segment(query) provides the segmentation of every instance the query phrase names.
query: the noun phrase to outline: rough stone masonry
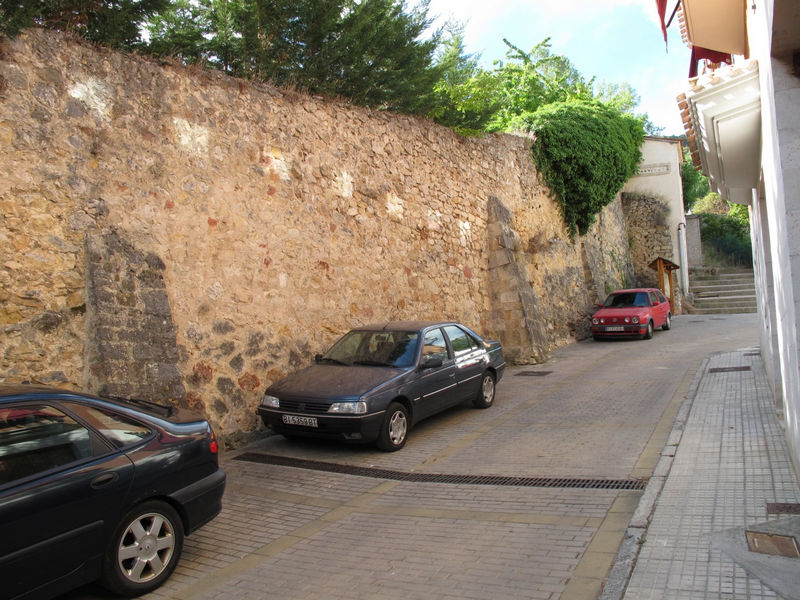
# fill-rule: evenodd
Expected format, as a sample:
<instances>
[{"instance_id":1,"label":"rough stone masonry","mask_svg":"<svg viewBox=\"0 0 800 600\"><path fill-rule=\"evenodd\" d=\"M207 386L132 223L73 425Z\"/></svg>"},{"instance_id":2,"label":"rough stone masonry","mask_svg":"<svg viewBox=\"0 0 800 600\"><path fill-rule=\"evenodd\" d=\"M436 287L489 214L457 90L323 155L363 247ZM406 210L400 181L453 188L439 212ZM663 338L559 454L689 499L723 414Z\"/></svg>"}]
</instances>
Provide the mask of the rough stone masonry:
<instances>
[{"instance_id":1,"label":"rough stone masonry","mask_svg":"<svg viewBox=\"0 0 800 600\"><path fill-rule=\"evenodd\" d=\"M57 33L32 29L0 46L0 381L35 381L172 402L201 410L224 435L258 428L254 409L266 385L304 364L352 326L387 319L454 318L503 343L508 358L519 363L541 360L554 347L585 337L591 304L631 274L621 272L619 257L628 255L628 235L620 200L609 205L586 237L569 239L556 206L533 170L529 139L505 134L468 139L422 119L383 113L227 77L221 74L93 47Z\"/></svg>"}]
</instances>

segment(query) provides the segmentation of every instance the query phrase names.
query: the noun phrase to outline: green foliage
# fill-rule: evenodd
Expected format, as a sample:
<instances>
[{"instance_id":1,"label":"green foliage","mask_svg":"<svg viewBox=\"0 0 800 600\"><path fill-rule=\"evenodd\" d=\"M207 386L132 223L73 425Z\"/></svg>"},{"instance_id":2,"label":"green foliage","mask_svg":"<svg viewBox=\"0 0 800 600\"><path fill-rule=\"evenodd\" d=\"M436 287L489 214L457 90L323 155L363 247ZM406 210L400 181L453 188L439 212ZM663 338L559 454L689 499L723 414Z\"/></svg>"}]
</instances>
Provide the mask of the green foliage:
<instances>
[{"instance_id":1,"label":"green foliage","mask_svg":"<svg viewBox=\"0 0 800 600\"><path fill-rule=\"evenodd\" d=\"M684 209L687 213L693 210L696 202L705 196L710 192L710 188L708 180L703 174L696 169L693 163L688 149L684 147L684 162L681 164L680 171L682 182Z\"/></svg>"},{"instance_id":2,"label":"green foliage","mask_svg":"<svg viewBox=\"0 0 800 600\"><path fill-rule=\"evenodd\" d=\"M604 82L594 84L594 98L599 101L615 108L622 113L627 114L635 115L642 123L644 130L647 135L660 135L664 129L655 126L646 114L637 114L633 112L639 104L641 99L637 92L627 83L617 84L612 84Z\"/></svg>"},{"instance_id":3,"label":"green foliage","mask_svg":"<svg viewBox=\"0 0 800 600\"><path fill-rule=\"evenodd\" d=\"M537 168L553 192L561 208L565 223L571 235L586 233L600 211L611 202L627 180L636 173L641 156L640 148L645 136L641 121L633 116L621 114L613 108L595 101L572 101L545 105L525 120L525 129L534 135L533 153Z\"/></svg>"},{"instance_id":4,"label":"green foliage","mask_svg":"<svg viewBox=\"0 0 800 600\"><path fill-rule=\"evenodd\" d=\"M93 42L120 48L134 48L141 40L141 27L150 18L169 5L171 0L0 0L0 34L13 37L26 27L37 25L63 31L71 31Z\"/></svg>"},{"instance_id":5,"label":"green foliage","mask_svg":"<svg viewBox=\"0 0 800 600\"><path fill-rule=\"evenodd\" d=\"M496 91L496 82L493 74L480 69L478 65L478 57L465 53L462 28L458 26L451 26L437 53L436 63L440 71L440 78L434 87L434 107L428 115L437 123L450 127L462 135L481 135L486 129L487 125L499 107Z\"/></svg>"},{"instance_id":6,"label":"green foliage","mask_svg":"<svg viewBox=\"0 0 800 600\"><path fill-rule=\"evenodd\" d=\"M705 195L694 202L693 207L693 212L697 214L704 213L710 213L722 215L727 215L730 211L730 204L726 201L716 192L710 192Z\"/></svg>"},{"instance_id":7,"label":"green foliage","mask_svg":"<svg viewBox=\"0 0 800 600\"><path fill-rule=\"evenodd\" d=\"M280 86L292 86L314 94L345 97L357 104L407 113L426 114L433 106L435 82L439 79L441 70L433 59L439 40L438 33L424 41L420 38L430 25L427 15L427 3L421 3L412 10L407 8L405 0L196 0L175 0L170 9L153 21L149 28L151 41L148 50L154 53L173 55L188 63L200 61L239 77L268 81Z\"/></svg>"},{"instance_id":8,"label":"green foliage","mask_svg":"<svg viewBox=\"0 0 800 600\"><path fill-rule=\"evenodd\" d=\"M550 41L547 37L529 52L525 52L504 39L505 43L508 47L506 63L496 62L494 74L496 102L499 108L487 126L488 131L518 131L526 128L526 120L541 107L550 104L572 100L590 100L592 96L591 87L592 81L587 82L565 57L554 55L550 52Z\"/></svg>"},{"instance_id":9,"label":"green foliage","mask_svg":"<svg viewBox=\"0 0 800 600\"><path fill-rule=\"evenodd\" d=\"M735 204L726 201L717 194L712 192L696 202L694 208L695 213L700 215L701 231L704 254L710 255L716 260L723 263L734 265L752 265L752 249L750 235L749 210L747 206Z\"/></svg>"},{"instance_id":10,"label":"green foliage","mask_svg":"<svg viewBox=\"0 0 800 600\"><path fill-rule=\"evenodd\" d=\"M734 265L752 265L752 249L749 231L749 222L743 221L741 217L741 211L737 210L734 215L722 215L711 213L703 213L700 218L701 222L701 233L704 249L709 246L714 254L724 262Z\"/></svg>"}]
</instances>

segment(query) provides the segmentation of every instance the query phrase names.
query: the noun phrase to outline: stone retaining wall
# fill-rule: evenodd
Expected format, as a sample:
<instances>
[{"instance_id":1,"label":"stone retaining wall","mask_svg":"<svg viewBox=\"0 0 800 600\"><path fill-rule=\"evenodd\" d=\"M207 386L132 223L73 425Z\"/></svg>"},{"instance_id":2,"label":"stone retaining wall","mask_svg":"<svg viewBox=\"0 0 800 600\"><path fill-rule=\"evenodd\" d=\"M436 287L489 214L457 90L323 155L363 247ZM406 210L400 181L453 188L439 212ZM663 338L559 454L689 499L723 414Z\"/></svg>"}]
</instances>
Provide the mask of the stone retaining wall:
<instances>
[{"instance_id":1,"label":"stone retaining wall","mask_svg":"<svg viewBox=\"0 0 800 600\"><path fill-rule=\"evenodd\" d=\"M61 35L32 29L17 39L0 43L0 284L0 381L32 380L175 402L203 411L224 435L257 428L255 406L267 385L305 363L353 325L389 319L449 318L503 341L507 356L518 363L541 360L555 347L586 336L588 310L623 277L616 256L626 255L628 235L619 199L609 206L588 235L572 241L565 231L559 213L532 167L529 139L501 134L469 140L424 120L360 108L82 44Z\"/></svg>"}]
</instances>

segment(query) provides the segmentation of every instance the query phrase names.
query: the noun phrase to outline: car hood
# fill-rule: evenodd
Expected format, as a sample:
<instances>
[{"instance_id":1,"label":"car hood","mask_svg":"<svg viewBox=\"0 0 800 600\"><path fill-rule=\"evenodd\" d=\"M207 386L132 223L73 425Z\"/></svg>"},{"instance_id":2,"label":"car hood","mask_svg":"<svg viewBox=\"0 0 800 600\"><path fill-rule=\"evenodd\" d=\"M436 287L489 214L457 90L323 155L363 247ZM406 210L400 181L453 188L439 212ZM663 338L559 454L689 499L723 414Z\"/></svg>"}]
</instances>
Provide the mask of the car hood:
<instances>
[{"instance_id":1,"label":"car hood","mask_svg":"<svg viewBox=\"0 0 800 600\"><path fill-rule=\"evenodd\" d=\"M354 365L348 366L329 364L314 364L293 374L269 387L266 393L275 396L312 398L319 399L353 397L361 396L399 377L409 370L386 367Z\"/></svg>"},{"instance_id":2,"label":"car hood","mask_svg":"<svg viewBox=\"0 0 800 600\"><path fill-rule=\"evenodd\" d=\"M621 318L645 315L650 309L646 307L626 307L622 308L603 308L594 313L593 318L602 318L607 319Z\"/></svg>"}]
</instances>

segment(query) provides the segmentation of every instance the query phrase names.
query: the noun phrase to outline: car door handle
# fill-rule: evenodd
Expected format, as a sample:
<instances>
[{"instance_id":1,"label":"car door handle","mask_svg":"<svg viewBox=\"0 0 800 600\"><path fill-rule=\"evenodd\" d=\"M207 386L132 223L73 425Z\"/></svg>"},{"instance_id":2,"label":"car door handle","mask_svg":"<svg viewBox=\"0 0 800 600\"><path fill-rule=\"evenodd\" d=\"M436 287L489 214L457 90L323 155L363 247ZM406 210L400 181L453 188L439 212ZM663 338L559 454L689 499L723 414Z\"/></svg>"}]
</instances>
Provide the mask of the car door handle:
<instances>
[{"instance_id":1,"label":"car door handle","mask_svg":"<svg viewBox=\"0 0 800 600\"><path fill-rule=\"evenodd\" d=\"M119 477L117 473L112 472L108 472L98 476L92 480L90 485L94 489L98 489L110 484L116 481Z\"/></svg>"}]
</instances>

